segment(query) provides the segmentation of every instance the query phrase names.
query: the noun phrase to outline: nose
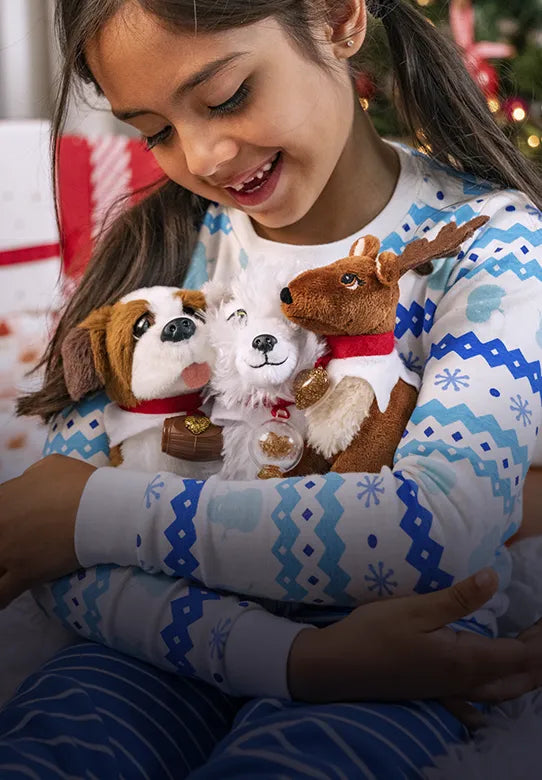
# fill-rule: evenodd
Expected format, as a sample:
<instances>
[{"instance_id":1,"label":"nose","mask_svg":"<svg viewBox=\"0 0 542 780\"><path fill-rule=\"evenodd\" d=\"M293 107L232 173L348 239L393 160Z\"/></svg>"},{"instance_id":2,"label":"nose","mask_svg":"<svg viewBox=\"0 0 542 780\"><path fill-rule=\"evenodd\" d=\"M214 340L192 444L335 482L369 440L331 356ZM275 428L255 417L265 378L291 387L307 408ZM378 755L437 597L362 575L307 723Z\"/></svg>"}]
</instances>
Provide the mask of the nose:
<instances>
[{"instance_id":1,"label":"nose","mask_svg":"<svg viewBox=\"0 0 542 780\"><path fill-rule=\"evenodd\" d=\"M277 343L277 339L273 336L268 334L263 334L254 338L252 345L253 348L266 354L267 353L272 351L274 347Z\"/></svg>"},{"instance_id":2,"label":"nose","mask_svg":"<svg viewBox=\"0 0 542 780\"><path fill-rule=\"evenodd\" d=\"M288 287L286 287L281 290L280 296L281 302L287 304L291 304L293 301L291 294L291 293Z\"/></svg>"},{"instance_id":3,"label":"nose","mask_svg":"<svg viewBox=\"0 0 542 780\"><path fill-rule=\"evenodd\" d=\"M217 136L206 128L204 133L200 129L189 135L185 132L183 136L183 149L188 169L192 175L202 178L209 178L215 175L219 169L231 162L238 155L238 146L234 140L225 136Z\"/></svg>"},{"instance_id":4,"label":"nose","mask_svg":"<svg viewBox=\"0 0 542 780\"><path fill-rule=\"evenodd\" d=\"M185 318L176 318L167 323L163 329L160 338L162 342L178 342L190 339L196 330L196 325L191 319Z\"/></svg>"}]
</instances>

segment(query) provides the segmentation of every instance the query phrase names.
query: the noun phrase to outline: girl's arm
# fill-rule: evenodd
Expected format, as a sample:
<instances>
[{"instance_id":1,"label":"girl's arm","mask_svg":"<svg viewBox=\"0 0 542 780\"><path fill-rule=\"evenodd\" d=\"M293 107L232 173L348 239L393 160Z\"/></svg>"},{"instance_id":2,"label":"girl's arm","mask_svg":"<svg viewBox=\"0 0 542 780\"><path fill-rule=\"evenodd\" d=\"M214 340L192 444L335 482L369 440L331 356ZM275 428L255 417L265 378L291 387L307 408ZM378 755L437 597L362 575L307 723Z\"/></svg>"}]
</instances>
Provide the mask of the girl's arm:
<instances>
[{"instance_id":1,"label":"girl's arm","mask_svg":"<svg viewBox=\"0 0 542 780\"><path fill-rule=\"evenodd\" d=\"M149 475L101 468L91 478L83 496L77 522L75 548L85 566L103 561L107 549L109 560L126 565L151 566L170 575L194 578L210 587L311 604L350 604L387 596L436 590L488 564L495 566L506 582L509 562L503 545L521 523L521 493L541 418L540 320L541 270L537 257L542 238L537 222L522 224L503 204L501 217L498 212L457 264L436 312L427 311L423 337L427 361L418 404L397 453L394 471L384 468L380 474L337 474L246 483L221 481L215 477L202 484L166 474ZM114 508L117 523L105 525L104 514Z\"/></svg>"},{"instance_id":2,"label":"girl's arm","mask_svg":"<svg viewBox=\"0 0 542 780\"><path fill-rule=\"evenodd\" d=\"M292 640L306 627L272 615L260 605L242 598L215 593L192 582L144 572L140 569L103 565L83 570L33 590L35 597L48 614L56 616L66 626L84 637L141 658L167 670L206 680L228 693L246 696L262 694L288 697L286 663ZM109 448L103 424L103 410L108 401L104 394L99 394L65 410L52 421L43 455L61 454L70 456L96 466L109 464ZM118 521L114 508L105 509L104 522L110 532ZM58 474L50 480L57 481L62 471L62 463ZM122 471L113 469L114 474L120 475Z\"/></svg>"}]
</instances>

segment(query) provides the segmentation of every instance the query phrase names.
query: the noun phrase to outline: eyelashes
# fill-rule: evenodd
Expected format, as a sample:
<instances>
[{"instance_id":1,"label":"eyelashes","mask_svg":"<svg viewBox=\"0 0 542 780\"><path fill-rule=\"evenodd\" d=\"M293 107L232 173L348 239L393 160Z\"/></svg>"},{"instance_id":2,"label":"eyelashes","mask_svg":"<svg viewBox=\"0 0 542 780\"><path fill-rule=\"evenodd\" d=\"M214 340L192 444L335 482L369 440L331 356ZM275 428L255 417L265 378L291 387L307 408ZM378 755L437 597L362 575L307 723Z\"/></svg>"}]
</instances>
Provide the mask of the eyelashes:
<instances>
[{"instance_id":1,"label":"eyelashes","mask_svg":"<svg viewBox=\"0 0 542 780\"><path fill-rule=\"evenodd\" d=\"M229 99L218 105L208 107L211 117L219 117L234 113L244 107L250 95L250 88L248 84L248 79L241 84L239 88ZM153 136L143 136L146 150L150 151L159 144L166 142L169 138L173 129L169 124Z\"/></svg>"},{"instance_id":2,"label":"eyelashes","mask_svg":"<svg viewBox=\"0 0 542 780\"><path fill-rule=\"evenodd\" d=\"M168 125L156 134L152 136L143 136L143 141L144 141L146 150L149 151L159 144L165 142L169 137L172 131L172 127Z\"/></svg>"},{"instance_id":3,"label":"eyelashes","mask_svg":"<svg viewBox=\"0 0 542 780\"><path fill-rule=\"evenodd\" d=\"M222 115L234 112L244 105L248 98L250 93L250 89L248 85L248 81L244 81L236 92L226 101L216 106L209 106L209 110L212 115Z\"/></svg>"}]
</instances>

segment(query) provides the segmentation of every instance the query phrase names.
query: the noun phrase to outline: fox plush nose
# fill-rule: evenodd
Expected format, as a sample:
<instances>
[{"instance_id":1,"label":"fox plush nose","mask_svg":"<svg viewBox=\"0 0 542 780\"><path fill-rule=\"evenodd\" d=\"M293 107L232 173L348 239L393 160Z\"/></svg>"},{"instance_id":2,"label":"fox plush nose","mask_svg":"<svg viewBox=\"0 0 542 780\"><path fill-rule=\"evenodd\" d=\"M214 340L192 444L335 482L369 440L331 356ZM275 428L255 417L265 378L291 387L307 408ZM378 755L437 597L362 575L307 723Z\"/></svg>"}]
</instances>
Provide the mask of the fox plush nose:
<instances>
[{"instance_id":1,"label":"fox plush nose","mask_svg":"<svg viewBox=\"0 0 542 780\"><path fill-rule=\"evenodd\" d=\"M176 318L167 323L163 329L160 338L162 342L179 342L191 338L196 330L196 325L191 319L185 318Z\"/></svg>"},{"instance_id":2,"label":"fox plush nose","mask_svg":"<svg viewBox=\"0 0 542 780\"><path fill-rule=\"evenodd\" d=\"M293 301L291 294L291 293L288 287L286 287L281 290L280 297L282 303L287 304L291 304Z\"/></svg>"},{"instance_id":3,"label":"fox plush nose","mask_svg":"<svg viewBox=\"0 0 542 780\"><path fill-rule=\"evenodd\" d=\"M253 348L264 353L271 352L277 343L277 339L273 336L268 334L264 334L258 336L253 340L252 345Z\"/></svg>"}]
</instances>

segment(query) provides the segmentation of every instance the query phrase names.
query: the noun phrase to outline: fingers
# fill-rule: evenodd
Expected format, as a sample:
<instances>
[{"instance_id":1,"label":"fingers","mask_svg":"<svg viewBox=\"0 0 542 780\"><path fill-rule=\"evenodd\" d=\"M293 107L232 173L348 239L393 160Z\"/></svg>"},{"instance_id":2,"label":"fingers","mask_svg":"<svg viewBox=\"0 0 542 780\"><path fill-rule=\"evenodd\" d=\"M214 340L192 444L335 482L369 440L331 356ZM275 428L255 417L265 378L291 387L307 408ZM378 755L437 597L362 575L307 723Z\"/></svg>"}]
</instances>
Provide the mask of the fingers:
<instances>
[{"instance_id":1,"label":"fingers","mask_svg":"<svg viewBox=\"0 0 542 780\"><path fill-rule=\"evenodd\" d=\"M468 578L448 588L429 594L416 597L411 603L408 618L410 623L419 630L429 632L436 630L467 616L481 608L490 600L497 590L499 585L498 576L494 570L487 568Z\"/></svg>"},{"instance_id":2,"label":"fingers","mask_svg":"<svg viewBox=\"0 0 542 780\"><path fill-rule=\"evenodd\" d=\"M446 707L451 714L464 724L469 730L473 731L486 725L486 716L467 701L460 699L449 697L440 700L442 705Z\"/></svg>"},{"instance_id":3,"label":"fingers","mask_svg":"<svg viewBox=\"0 0 542 780\"><path fill-rule=\"evenodd\" d=\"M485 684L473 689L472 694L473 700L494 703L511 700L519 697L538 688L542 685L542 678L537 680L538 676L532 673L523 673L514 675L496 680Z\"/></svg>"}]
</instances>

